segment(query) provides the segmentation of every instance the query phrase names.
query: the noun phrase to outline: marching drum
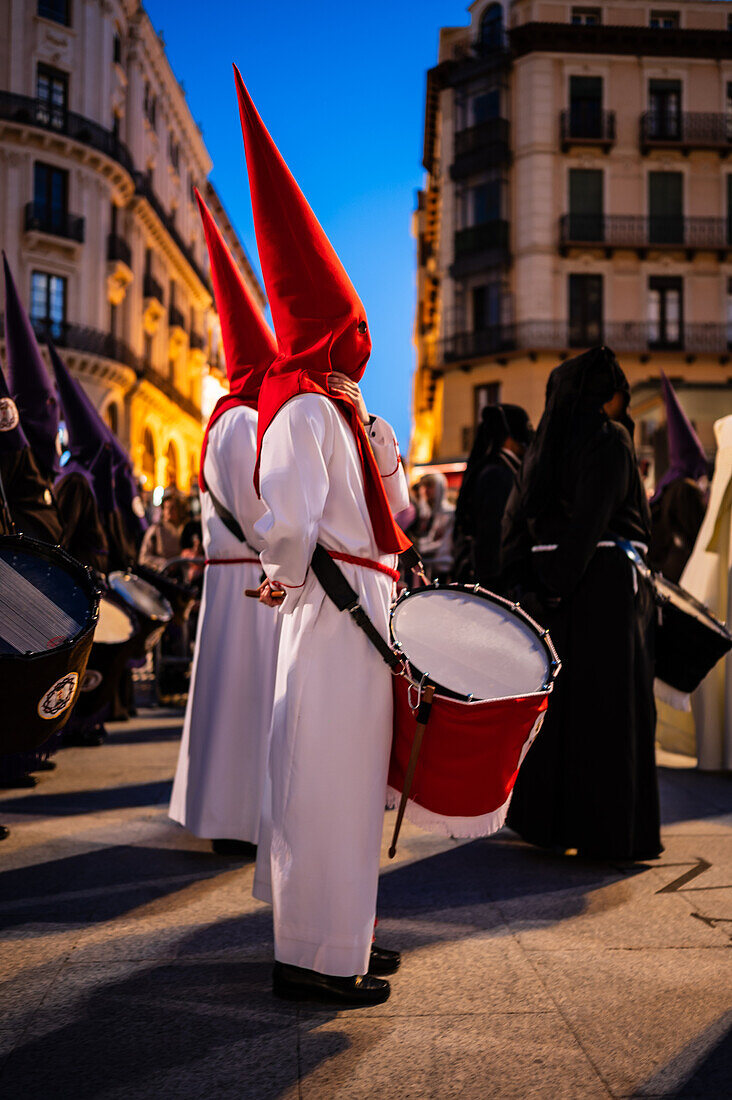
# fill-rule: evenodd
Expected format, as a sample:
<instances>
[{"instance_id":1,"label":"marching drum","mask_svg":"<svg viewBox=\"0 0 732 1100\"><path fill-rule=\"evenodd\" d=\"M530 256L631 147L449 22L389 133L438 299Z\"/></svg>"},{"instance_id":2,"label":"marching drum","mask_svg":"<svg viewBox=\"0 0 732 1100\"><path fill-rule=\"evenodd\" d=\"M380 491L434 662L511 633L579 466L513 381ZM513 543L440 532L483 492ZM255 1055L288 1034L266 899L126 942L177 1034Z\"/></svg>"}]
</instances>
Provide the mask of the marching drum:
<instances>
[{"instance_id":1,"label":"marching drum","mask_svg":"<svg viewBox=\"0 0 732 1100\"><path fill-rule=\"evenodd\" d=\"M560 663L549 635L517 605L476 586L437 585L404 594L392 608L390 627L393 643L406 662L407 676L394 676L394 734L389 773L389 801L394 806L405 786L410 793L404 816L426 830L454 836L486 836L504 825L518 769L542 723ZM432 683L435 691L410 789L408 774L422 687Z\"/></svg>"},{"instance_id":2,"label":"marching drum","mask_svg":"<svg viewBox=\"0 0 732 1100\"><path fill-rule=\"evenodd\" d=\"M656 677L676 690L687 694L695 690L719 660L732 649L732 633L696 598L660 574L654 574L652 578L659 617L656 634L655 671Z\"/></svg>"},{"instance_id":3,"label":"marching drum","mask_svg":"<svg viewBox=\"0 0 732 1100\"><path fill-rule=\"evenodd\" d=\"M81 691L75 712L85 718L98 715L114 697L123 671L135 648L135 637L139 629L137 618L114 593L101 595L99 609L99 617L86 671L81 684Z\"/></svg>"},{"instance_id":4,"label":"marching drum","mask_svg":"<svg viewBox=\"0 0 732 1100\"><path fill-rule=\"evenodd\" d=\"M61 549L23 535L0 536L0 682L4 711L1 725L0 752L30 751L38 747L66 722L77 698L86 668L98 615L99 595L91 571Z\"/></svg>"},{"instance_id":5,"label":"marching drum","mask_svg":"<svg viewBox=\"0 0 732 1100\"><path fill-rule=\"evenodd\" d=\"M112 591L134 612L137 622L137 628L129 656L138 658L144 656L146 651L154 648L174 614L169 603L152 584L131 572L113 571L108 575L108 583Z\"/></svg>"}]
</instances>

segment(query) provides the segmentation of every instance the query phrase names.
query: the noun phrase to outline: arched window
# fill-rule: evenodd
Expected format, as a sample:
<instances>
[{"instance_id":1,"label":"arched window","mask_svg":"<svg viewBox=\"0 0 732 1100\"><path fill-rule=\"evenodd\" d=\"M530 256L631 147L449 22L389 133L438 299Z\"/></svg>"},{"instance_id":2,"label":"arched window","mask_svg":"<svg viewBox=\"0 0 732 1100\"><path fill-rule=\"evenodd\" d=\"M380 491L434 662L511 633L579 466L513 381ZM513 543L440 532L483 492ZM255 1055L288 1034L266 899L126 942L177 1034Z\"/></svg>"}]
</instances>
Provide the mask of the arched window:
<instances>
[{"instance_id":1,"label":"arched window","mask_svg":"<svg viewBox=\"0 0 732 1100\"><path fill-rule=\"evenodd\" d=\"M176 487L178 482L178 457L176 448L172 440L168 446L166 453L167 464L166 475L166 482L168 486Z\"/></svg>"},{"instance_id":2,"label":"arched window","mask_svg":"<svg viewBox=\"0 0 732 1100\"><path fill-rule=\"evenodd\" d=\"M152 433L149 428L146 428L143 436L143 451L142 468L145 479L145 488L151 490L155 485L155 478L156 456L154 440Z\"/></svg>"},{"instance_id":3,"label":"arched window","mask_svg":"<svg viewBox=\"0 0 732 1100\"><path fill-rule=\"evenodd\" d=\"M485 49L500 49L503 44L503 9L501 3L493 3L486 8L481 19L479 41L481 46Z\"/></svg>"},{"instance_id":4,"label":"arched window","mask_svg":"<svg viewBox=\"0 0 732 1100\"><path fill-rule=\"evenodd\" d=\"M107 424L115 436L118 436L119 420L119 411L117 403L113 401L107 405L105 412L105 419Z\"/></svg>"}]
</instances>

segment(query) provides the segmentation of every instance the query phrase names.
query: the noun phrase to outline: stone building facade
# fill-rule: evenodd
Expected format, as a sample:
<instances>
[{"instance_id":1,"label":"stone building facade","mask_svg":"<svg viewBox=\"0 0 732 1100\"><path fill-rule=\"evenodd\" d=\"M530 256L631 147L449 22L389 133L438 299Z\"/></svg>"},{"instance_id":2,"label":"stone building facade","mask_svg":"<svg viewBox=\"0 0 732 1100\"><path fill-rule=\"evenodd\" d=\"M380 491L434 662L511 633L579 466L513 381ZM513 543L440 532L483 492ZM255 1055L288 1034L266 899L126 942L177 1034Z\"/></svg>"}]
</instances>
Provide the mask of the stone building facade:
<instances>
[{"instance_id":1,"label":"stone building facade","mask_svg":"<svg viewBox=\"0 0 732 1100\"><path fill-rule=\"evenodd\" d=\"M587 4L541 0L478 0L470 6L470 26L442 29L437 66L428 72L425 114L424 162L426 178L414 219L418 248L417 362L411 462L460 471L482 404L503 400L524 404L536 422L542 410L547 373L565 356L602 341L615 349L631 381L639 447L652 475L664 462L664 431L659 386L661 368L672 379L709 452L714 452L713 421L732 410L732 5L722 0L684 0L664 6L640 0L596 0Z\"/></svg>"},{"instance_id":2,"label":"stone building facade","mask_svg":"<svg viewBox=\"0 0 732 1100\"><path fill-rule=\"evenodd\" d=\"M139 0L0 0L0 239L40 339L52 338L130 454L147 490L174 483L185 492L196 482L203 422L226 377L219 328L212 296L207 253L193 189L197 185L211 208L257 301L264 308L264 295L245 252L208 177L212 163L181 87L170 67L163 44Z\"/></svg>"}]
</instances>

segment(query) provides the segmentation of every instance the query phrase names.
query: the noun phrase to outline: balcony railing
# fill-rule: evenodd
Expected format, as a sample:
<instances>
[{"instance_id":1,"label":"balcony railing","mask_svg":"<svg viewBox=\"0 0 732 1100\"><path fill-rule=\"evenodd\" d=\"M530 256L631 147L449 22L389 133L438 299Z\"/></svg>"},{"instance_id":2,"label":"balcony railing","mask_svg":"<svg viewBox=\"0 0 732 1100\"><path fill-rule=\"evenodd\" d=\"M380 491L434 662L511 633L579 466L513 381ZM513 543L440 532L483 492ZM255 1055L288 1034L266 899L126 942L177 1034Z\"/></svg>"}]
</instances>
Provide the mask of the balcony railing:
<instances>
[{"instance_id":1,"label":"balcony railing","mask_svg":"<svg viewBox=\"0 0 732 1100\"><path fill-rule=\"evenodd\" d=\"M168 312L168 319L169 327L174 328L179 328L185 330L185 320L184 316L180 310L173 306L170 306Z\"/></svg>"},{"instance_id":2,"label":"balcony railing","mask_svg":"<svg viewBox=\"0 0 732 1100\"><path fill-rule=\"evenodd\" d=\"M497 355L513 351L549 350L560 354L568 351L605 343L619 353L650 353L656 351L682 351L687 354L727 355L732 349L732 325L709 323L689 323L682 326L678 334L671 334L666 338L652 322L619 322L581 326L559 321L526 321L494 327L485 330L455 334L445 338L442 345L442 355L445 363Z\"/></svg>"},{"instance_id":3,"label":"balcony railing","mask_svg":"<svg viewBox=\"0 0 732 1100\"><path fill-rule=\"evenodd\" d=\"M642 115L640 121L640 145L643 153L653 148L679 148L686 153L691 149L715 149L724 155L732 151L732 118L722 113L712 113L684 112L676 114L665 112L649 111Z\"/></svg>"},{"instance_id":4,"label":"balcony railing","mask_svg":"<svg viewBox=\"0 0 732 1100\"><path fill-rule=\"evenodd\" d=\"M493 220L459 230L455 233L455 258L457 259L462 256L495 249L505 249L508 244L508 222L501 220Z\"/></svg>"},{"instance_id":5,"label":"balcony railing","mask_svg":"<svg viewBox=\"0 0 732 1100\"><path fill-rule=\"evenodd\" d=\"M113 334L93 328L63 321L33 318L31 323L37 338L41 344L50 340L59 347L105 358L129 367L138 372L140 364L138 358L126 342Z\"/></svg>"},{"instance_id":6,"label":"balcony railing","mask_svg":"<svg viewBox=\"0 0 732 1100\"><path fill-rule=\"evenodd\" d=\"M616 113L586 104L577 104L561 112L560 122L562 150L566 151L571 145L601 145L607 152L616 141Z\"/></svg>"},{"instance_id":7,"label":"balcony railing","mask_svg":"<svg viewBox=\"0 0 732 1100\"><path fill-rule=\"evenodd\" d=\"M189 335L189 345L191 349L201 350L205 350L206 344L204 336L191 328Z\"/></svg>"},{"instance_id":8,"label":"balcony railing","mask_svg":"<svg viewBox=\"0 0 732 1100\"><path fill-rule=\"evenodd\" d=\"M175 404L195 420L200 422L202 418L201 410L193 400L179 391L170 379L165 377L148 364L144 364L141 371L141 377L166 395Z\"/></svg>"},{"instance_id":9,"label":"balcony railing","mask_svg":"<svg viewBox=\"0 0 732 1100\"><path fill-rule=\"evenodd\" d=\"M619 248L636 250L642 253L650 249L682 249L688 251L708 250L724 254L732 248L732 219L713 217L648 217L635 215L567 214L560 219L559 241L562 250L572 247L599 247L609 251Z\"/></svg>"},{"instance_id":10,"label":"balcony railing","mask_svg":"<svg viewBox=\"0 0 732 1100\"><path fill-rule=\"evenodd\" d=\"M153 298L162 304L163 300L163 289L159 282L150 274L146 273L143 279L143 294L145 298Z\"/></svg>"},{"instance_id":11,"label":"balcony railing","mask_svg":"<svg viewBox=\"0 0 732 1100\"><path fill-rule=\"evenodd\" d=\"M133 161L128 149L112 131L87 118L41 99L0 91L0 118L23 125L36 127L62 135L101 152L120 165L131 175L134 170Z\"/></svg>"},{"instance_id":12,"label":"balcony railing","mask_svg":"<svg viewBox=\"0 0 732 1100\"><path fill-rule=\"evenodd\" d=\"M108 261L118 261L131 268L132 262L132 257L131 248L124 238L113 234L109 234L107 244L107 257Z\"/></svg>"},{"instance_id":13,"label":"balcony railing","mask_svg":"<svg viewBox=\"0 0 732 1100\"><path fill-rule=\"evenodd\" d=\"M180 251L203 285L210 291L209 277L199 264L191 248L182 238L173 218L165 210L146 176L136 171L135 176L135 193L147 201Z\"/></svg>"},{"instance_id":14,"label":"balcony railing","mask_svg":"<svg viewBox=\"0 0 732 1100\"><path fill-rule=\"evenodd\" d=\"M81 243L84 241L84 218L66 211L55 209L45 205L31 201L25 205L25 232L36 231Z\"/></svg>"},{"instance_id":15,"label":"balcony railing","mask_svg":"<svg viewBox=\"0 0 732 1100\"><path fill-rule=\"evenodd\" d=\"M453 179L458 179L494 166L510 162L509 123L505 118L493 118L472 127L459 131L455 135L454 161L450 168L450 174Z\"/></svg>"}]
</instances>

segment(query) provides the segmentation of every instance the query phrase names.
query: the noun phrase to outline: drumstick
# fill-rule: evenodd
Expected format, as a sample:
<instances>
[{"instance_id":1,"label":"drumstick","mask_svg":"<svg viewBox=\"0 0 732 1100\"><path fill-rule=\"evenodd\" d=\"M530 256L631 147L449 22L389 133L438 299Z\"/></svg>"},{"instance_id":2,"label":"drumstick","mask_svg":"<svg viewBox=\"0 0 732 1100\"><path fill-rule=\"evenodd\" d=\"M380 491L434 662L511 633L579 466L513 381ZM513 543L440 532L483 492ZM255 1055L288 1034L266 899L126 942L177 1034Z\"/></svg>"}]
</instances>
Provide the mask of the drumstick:
<instances>
[{"instance_id":1,"label":"drumstick","mask_svg":"<svg viewBox=\"0 0 732 1100\"><path fill-rule=\"evenodd\" d=\"M428 683L424 689L417 714L417 722L411 750L394 828L391 845L388 852L390 860L396 856L396 847L406 806L411 788L425 730L429 719L435 688L434 684Z\"/></svg>"},{"instance_id":2,"label":"drumstick","mask_svg":"<svg viewBox=\"0 0 732 1100\"><path fill-rule=\"evenodd\" d=\"M285 591L275 590L270 592L270 597L276 601L281 601L285 596ZM260 593L259 589L245 589L243 594L247 597L254 598L259 598Z\"/></svg>"}]
</instances>

